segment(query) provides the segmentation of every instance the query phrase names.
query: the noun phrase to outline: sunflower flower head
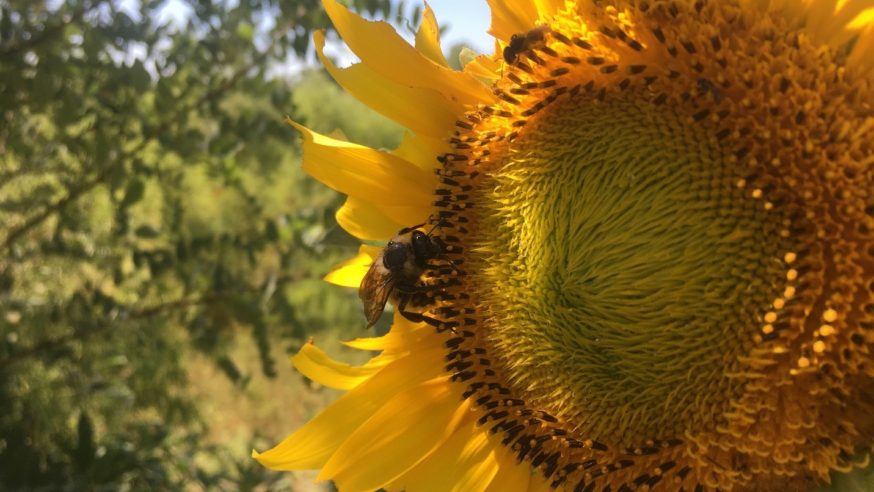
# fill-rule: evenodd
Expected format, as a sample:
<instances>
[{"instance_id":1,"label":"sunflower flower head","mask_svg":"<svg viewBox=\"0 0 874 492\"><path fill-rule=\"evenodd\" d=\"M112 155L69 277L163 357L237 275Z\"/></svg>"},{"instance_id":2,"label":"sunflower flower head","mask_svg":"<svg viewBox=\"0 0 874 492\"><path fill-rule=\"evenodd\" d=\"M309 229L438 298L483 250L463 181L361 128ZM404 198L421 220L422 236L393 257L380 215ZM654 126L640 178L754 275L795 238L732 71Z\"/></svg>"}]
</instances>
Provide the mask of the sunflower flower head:
<instances>
[{"instance_id":1,"label":"sunflower flower head","mask_svg":"<svg viewBox=\"0 0 874 492\"><path fill-rule=\"evenodd\" d=\"M365 21L331 0L324 1L328 15L362 63L341 69L322 56L323 36L315 38L320 56L333 77L351 93L410 129L399 148L389 153L331 139L303 128L306 170L349 197L336 218L345 229L362 240L387 240L403 227L426 222L442 250L399 304L392 330L384 337L353 340L350 346L382 353L360 368L336 363L309 344L293 360L304 375L349 393L273 449L255 456L268 467L287 470L313 468L345 490L808 490L829 482L831 474L864 466L874 438L874 34L874 7L864 0L595 1L490 0L496 50L453 72L442 57L434 16L428 9L413 48L386 24ZM363 246L360 254L328 275L331 282L357 287L372 260L383 261L379 248Z\"/></svg>"}]
</instances>

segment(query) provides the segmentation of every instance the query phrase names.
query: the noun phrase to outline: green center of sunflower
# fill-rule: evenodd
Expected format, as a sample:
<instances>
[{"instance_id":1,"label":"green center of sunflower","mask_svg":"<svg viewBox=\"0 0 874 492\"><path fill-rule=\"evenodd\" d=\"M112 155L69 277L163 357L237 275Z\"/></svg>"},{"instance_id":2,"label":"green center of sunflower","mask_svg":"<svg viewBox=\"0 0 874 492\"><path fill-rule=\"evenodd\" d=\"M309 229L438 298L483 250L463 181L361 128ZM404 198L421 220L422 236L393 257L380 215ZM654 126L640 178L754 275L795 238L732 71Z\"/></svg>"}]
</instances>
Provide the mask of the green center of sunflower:
<instances>
[{"instance_id":1,"label":"green center of sunflower","mask_svg":"<svg viewBox=\"0 0 874 492\"><path fill-rule=\"evenodd\" d=\"M712 426L738 388L731 373L766 322L761 316L784 287L777 284L785 275L779 231L781 220L732 173L718 144L695 124L651 103L609 98L602 102L580 96L564 100L529 123L503 156L490 164L476 186L473 232L467 240L472 284L488 329L483 339L514 390L533 406L560 417L580 431L622 445L677 436L701 426Z\"/></svg>"}]
</instances>

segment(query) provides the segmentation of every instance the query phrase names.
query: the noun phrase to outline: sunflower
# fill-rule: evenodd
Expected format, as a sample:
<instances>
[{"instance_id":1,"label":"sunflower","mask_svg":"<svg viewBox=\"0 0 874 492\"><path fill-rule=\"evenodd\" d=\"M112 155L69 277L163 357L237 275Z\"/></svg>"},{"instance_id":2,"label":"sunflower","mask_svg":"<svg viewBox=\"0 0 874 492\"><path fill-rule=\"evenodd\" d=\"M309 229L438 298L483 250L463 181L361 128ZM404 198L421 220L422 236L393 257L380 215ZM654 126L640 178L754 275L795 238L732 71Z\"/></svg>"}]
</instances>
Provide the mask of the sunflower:
<instances>
[{"instance_id":1,"label":"sunflower","mask_svg":"<svg viewBox=\"0 0 874 492\"><path fill-rule=\"evenodd\" d=\"M490 0L495 53L470 60L461 72L450 69L442 55L435 18L427 8L413 47L385 23L364 20L332 0L323 1L327 14L361 63L340 69L322 54L324 35L315 35L317 51L328 71L346 90L410 130L396 151L384 152L323 136L295 124L304 137L304 168L319 180L349 197L336 216L341 226L365 242L359 254L328 275L328 281L356 288L379 250L367 242L388 240L403 227L425 222L443 252L421 277L420 287L386 336L349 341L348 346L381 353L359 368L337 362L309 343L292 360L305 376L348 393L272 449L253 455L265 466L280 470L320 469L319 479L333 480L341 490L473 491L576 490L808 490L829 482L833 474L864 466L874 438L874 32L874 8L869 0L630 0L626 1Z\"/></svg>"}]
</instances>

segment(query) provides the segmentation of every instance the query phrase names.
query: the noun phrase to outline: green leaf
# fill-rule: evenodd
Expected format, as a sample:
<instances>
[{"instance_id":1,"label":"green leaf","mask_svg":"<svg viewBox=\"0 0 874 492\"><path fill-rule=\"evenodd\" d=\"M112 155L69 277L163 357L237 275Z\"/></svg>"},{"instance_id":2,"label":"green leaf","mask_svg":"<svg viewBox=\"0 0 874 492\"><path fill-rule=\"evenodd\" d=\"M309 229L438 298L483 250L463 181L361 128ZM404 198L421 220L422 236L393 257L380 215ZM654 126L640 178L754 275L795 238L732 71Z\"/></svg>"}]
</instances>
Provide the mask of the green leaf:
<instances>
[{"instance_id":1,"label":"green leaf","mask_svg":"<svg viewBox=\"0 0 874 492\"><path fill-rule=\"evenodd\" d=\"M13 25L11 17L11 11L5 5L2 7L0 7L0 38L3 42L7 42L10 38L12 34L13 30Z\"/></svg>"},{"instance_id":2,"label":"green leaf","mask_svg":"<svg viewBox=\"0 0 874 492\"><path fill-rule=\"evenodd\" d=\"M265 236L269 241L276 242L279 238L279 232L275 220L268 220L265 225Z\"/></svg>"},{"instance_id":3,"label":"green leaf","mask_svg":"<svg viewBox=\"0 0 874 492\"><path fill-rule=\"evenodd\" d=\"M237 35L244 41L248 42L252 42L254 35L254 28L252 24L247 22L241 22L237 27L236 31Z\"/></svg>"},{"instance_id":4,"label":"green leaf","mask_svg":"<svg viewBox=\"0 0 874 492\"><path fill-rule=\"evenodd\" d=\"M121 205L121 207L128 207L138 202L144 196L145 184L143 180L138 178L135 178L128 182Z\"/></svg>"},{"instance_id":5,"label":"green leaf","mask_svg":"<svg viewBox=\"0 0 874 492\"><path fill-rule=\"evenodd\" d=\"M459 52L458 59L462 68L468 64L476 59L477 53L468 47L464 46Z\"/></svg>"},{"instance_id":6,"label":"green leaf","mask_svg":"<svg viewBox=\"0 0 874 492\"><path fill-rule=\"evenodd\" d=\"M832 476L832 482L830 486L818 490L817 492L869 492L874 491L874 466L869 465L866 469L857 469L845 474L834 473Z\"/></svg>"},{"instance_id":7,"label":"green leaf","mask_svg":"<svg viewBox=\"0 0 874 492\"><path fill-rule=\"evenodd\" d=\"M139 93L145 92L151 86L151 77L141 61L135 61L130 70L130 83L132 88Z\"/></svg>"},{"instance_id":8,"label":"green leaf","mask_svg":"<svg viewBox=\"0 0 874 492\"><path fill-rule=\"evenodd\" d=\"M160 236L160 231L154 227L150 225L143 225L136 228L134 232L136 236L143 238L156 238Z\"/></svg>"}]
</instances>

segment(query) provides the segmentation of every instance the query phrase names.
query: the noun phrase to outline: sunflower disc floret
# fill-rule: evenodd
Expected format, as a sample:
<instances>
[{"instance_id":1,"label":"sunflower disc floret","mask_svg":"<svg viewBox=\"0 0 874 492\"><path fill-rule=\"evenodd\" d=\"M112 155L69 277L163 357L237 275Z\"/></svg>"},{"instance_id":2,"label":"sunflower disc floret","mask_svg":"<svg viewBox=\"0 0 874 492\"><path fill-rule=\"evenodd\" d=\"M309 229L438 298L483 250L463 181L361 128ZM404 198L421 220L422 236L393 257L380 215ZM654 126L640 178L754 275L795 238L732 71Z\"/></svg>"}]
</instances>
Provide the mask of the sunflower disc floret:
<instances>
[{"instance_id":1,"label":"sunflower disc floret","mask_svg":"<svg viewBox=\"0 0 874 492\"><path fill-rule=\"evenodd\" d=\"M444 156L444 184L435 203L446 222L465 224L455 240L467 249L459 258L469 269L460 289L472 299L450 304L452 312L475 306L467 321L476 323L449 356L483 348L482 364L448 367L457 381L474 381L468 392L483 413L482 422L556 486L569 482L580 490L599 489L605 485L652 486L665 480L688 490L773 483L807 488L836 468L848 469L872 435L858 426L870 404L856 392L872 388L867 359L871 264L870 178L859 159L871 155L870 140L856 141L845 128L865 128L867 88L836 68L838 53L827 54L777 20L754 18L729 3L643 3L570 7L542 27L494 85L499 103L477 109L458 122L454 150ZM855 98L852 102L822 96L825 80L832 92ZM812 381L830 380L829 398Z\"/></svg>"}]
</instances>

